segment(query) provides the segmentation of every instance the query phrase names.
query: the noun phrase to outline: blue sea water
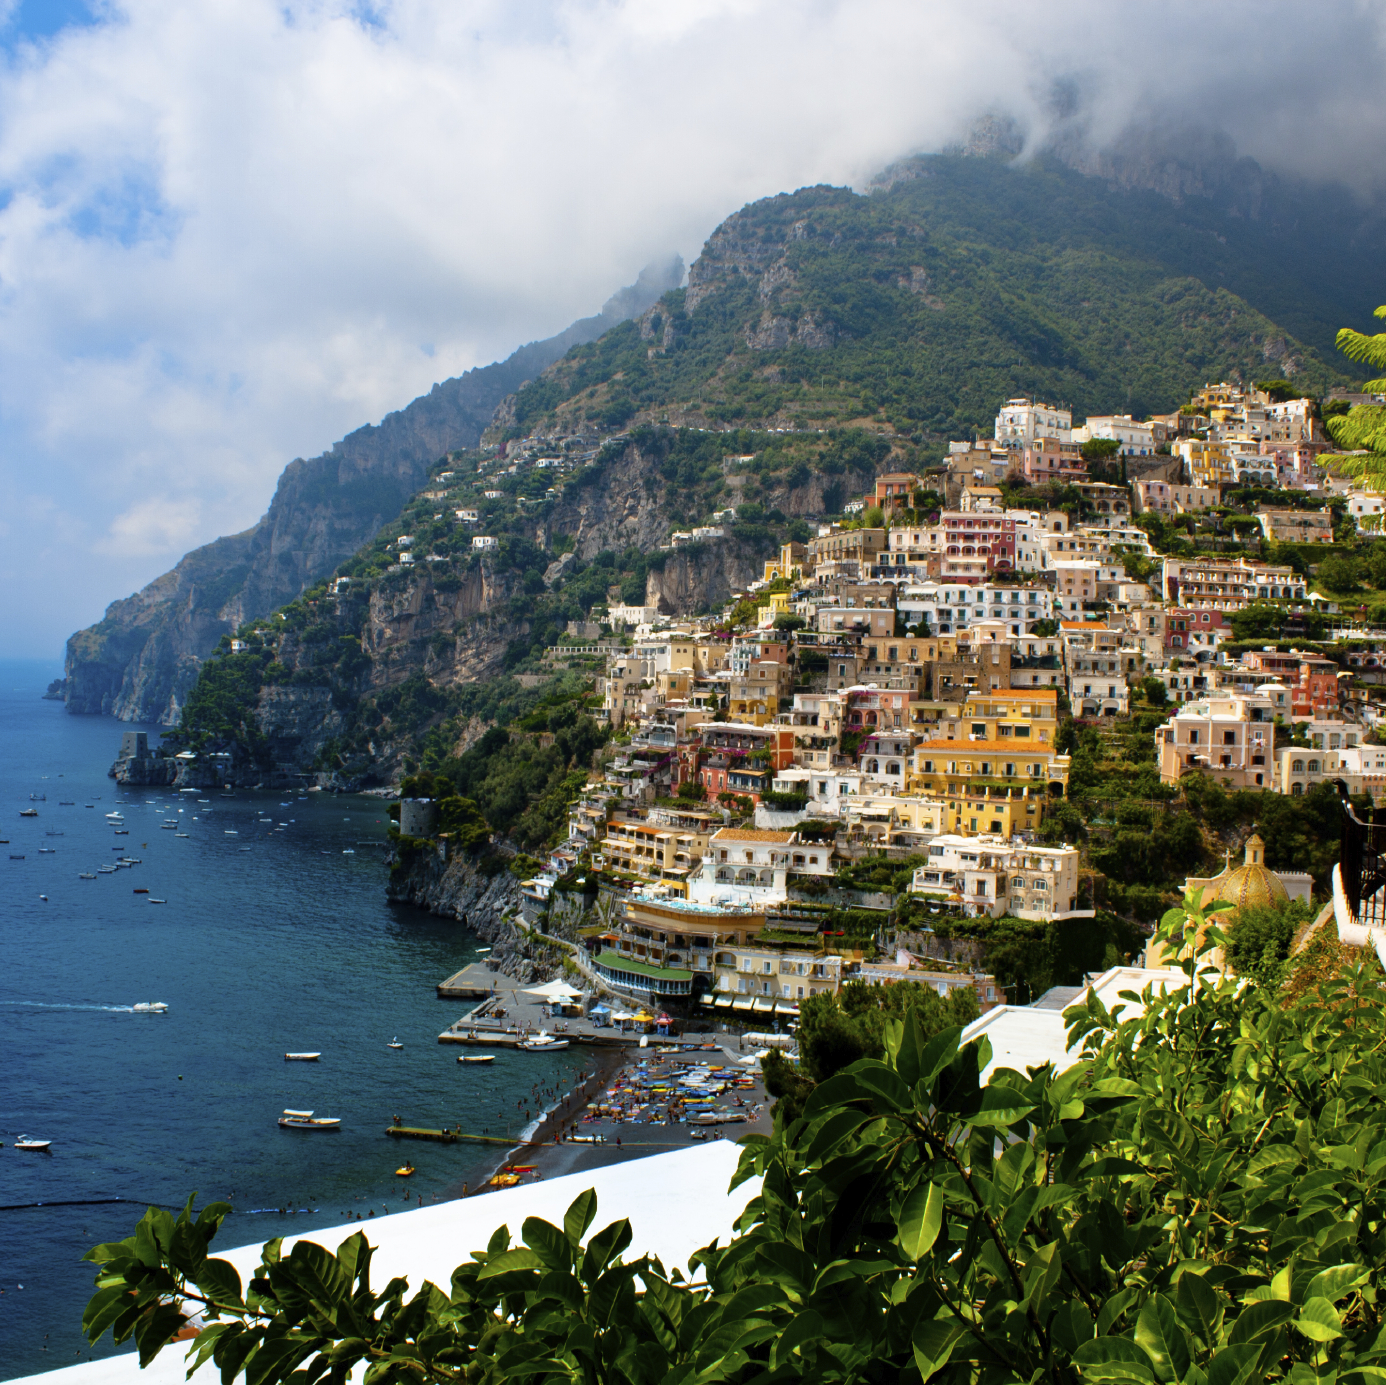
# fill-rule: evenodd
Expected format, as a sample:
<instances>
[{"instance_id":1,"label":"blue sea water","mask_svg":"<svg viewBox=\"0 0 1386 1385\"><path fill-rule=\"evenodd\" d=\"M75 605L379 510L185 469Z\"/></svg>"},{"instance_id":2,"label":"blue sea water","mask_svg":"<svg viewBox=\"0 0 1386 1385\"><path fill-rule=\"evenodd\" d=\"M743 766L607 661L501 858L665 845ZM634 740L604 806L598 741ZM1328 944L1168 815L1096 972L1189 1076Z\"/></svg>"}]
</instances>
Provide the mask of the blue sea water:
<instances>
[{"instance_id":1,"label":"blue sea water","mask_svg":"<svg viewBox=\"0 0 1386 1385\"><path fill-rule=\"evenodd\" d=\"M180 1207L190 1192L233 1204L220 1241L229 1247L336 1223L347 1213L377 1214L454 1195L489 1172L497 1147L393 1142L382 1133L391 1120L498 1135L516 1134L539 1105L533 1089L567 1090L583 1054L499 1055L491 1065L462 1065L435 1038L466 1006L436 999L434 985L479 955L477 938L459 924L385 901L385 804L369 797L246 791L195 794L119 787L107 774L124 730L137 729L106 718L74 717L39 696L55 671L46 665L0 662L0 995L0 1380L67 1365L94 1354L79 1331L94 1269L80 1258L91 1245L129 1235L147 1202ZM275 1123L285 1106L342 1118L338 1134L290 1132ZM90 881L78 876L124 854L142 863ZM48 1155L14 1150L20 1134L53 1141ZM285 1051L321 1051L318 1063L285 1063ZM167 1001L163 1016L131 1012L141 1001ZM33 1206L111 1198L131 1200L117 1205ZM418 1171L406 1181L393 1175L407 1155ZM121 811L128 835L118 836L105 814Z\"/></svg>"}]
</instances>

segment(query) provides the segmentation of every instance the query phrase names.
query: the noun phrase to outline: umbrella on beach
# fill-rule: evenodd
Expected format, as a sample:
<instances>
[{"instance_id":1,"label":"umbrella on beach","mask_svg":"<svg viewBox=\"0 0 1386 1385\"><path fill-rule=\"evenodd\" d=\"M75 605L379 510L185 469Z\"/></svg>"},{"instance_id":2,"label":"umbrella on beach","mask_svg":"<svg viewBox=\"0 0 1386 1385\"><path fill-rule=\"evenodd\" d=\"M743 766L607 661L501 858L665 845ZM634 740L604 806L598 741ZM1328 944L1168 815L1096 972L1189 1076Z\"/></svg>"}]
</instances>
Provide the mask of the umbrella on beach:
<instances>
[{"instance_id":1,"label":"umbrella on beach","mask_svg":"<svg viewBox=\"0 0 1386 1385\"><path fill-rule=\"evenodd\" d=\"M539 997L547 1001L567 1001L579 997L582 993L562 980L555 980L538 987L524 989L523 994Z\"/></svg>"}]
</instances>

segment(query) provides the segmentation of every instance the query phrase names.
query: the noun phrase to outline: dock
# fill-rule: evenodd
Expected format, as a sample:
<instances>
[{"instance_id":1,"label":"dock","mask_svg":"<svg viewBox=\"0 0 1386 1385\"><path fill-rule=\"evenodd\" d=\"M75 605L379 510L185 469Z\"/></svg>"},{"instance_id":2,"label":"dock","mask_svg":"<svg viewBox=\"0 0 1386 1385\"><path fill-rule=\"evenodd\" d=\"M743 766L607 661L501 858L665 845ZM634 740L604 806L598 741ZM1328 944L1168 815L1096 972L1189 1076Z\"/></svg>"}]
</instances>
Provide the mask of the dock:
<instances>
[{"instance_id":1,"label":"dock","mask_svg":"<svg viewBox=\"0 0 1386 1385\"><path fill-rule=\"evenodd\" d=\"M461 999L484 1000L496 994L498 981L505 982L510 979L480 963L472 963L437 985L436 992L439 999ZM510 988L515 987L512 980Z\"/></svg>"}]
</instances>

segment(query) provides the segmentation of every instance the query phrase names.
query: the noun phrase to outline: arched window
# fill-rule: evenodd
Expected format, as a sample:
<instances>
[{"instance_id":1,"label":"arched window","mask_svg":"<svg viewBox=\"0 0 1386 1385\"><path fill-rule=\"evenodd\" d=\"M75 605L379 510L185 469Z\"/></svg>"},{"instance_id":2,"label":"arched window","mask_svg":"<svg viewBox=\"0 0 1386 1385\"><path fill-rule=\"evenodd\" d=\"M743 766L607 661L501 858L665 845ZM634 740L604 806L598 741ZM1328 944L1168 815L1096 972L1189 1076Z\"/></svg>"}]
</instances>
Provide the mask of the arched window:
<instances>
[{"instance_id":1,"label":"arched window","mask_svg":"<svg viewBox=\"0 0 1386 1385\"><path fill-rule=\"evenodd\" d=\"M1302 796L1303 790L1303 785L1297 782L1291 786L1291 796Z\"/></svg>"},{"instance_id":2,"label":"arched window","mask_svg":"<svg viewBox=\"0 0 1386 1385\"><path fill-rule=\"evenodd\" d=\"M873 759L870 763L868 772L874 774L879 773L879 762Z\"/></svg>"},{"instance_id":3,"label":"arched window","mask_svg":"<svg viewBox=\"0 0 1386 1385\"><path fill-rule=\"evenodd\" d=\"M887 775L898 775L900 772L900 767L898 763L894 762L890 762L887 766Z\"/></svg>"},{"instance_id":4,"label":"arched window","mask_svg":"<svg viewBox=\"0 0 1386 1385\"><path fill-rule=\"evenodd\" d=\"M1023 889L1025 883L1023 877L1012 877L1011 884L1013 890L1019 890Z\"/></svg>"},{"instance_id":5,"label":"arched window","mask_svg":"<svg viewBox=\"0 0 1386 1385\"><path fill-rule=\"evenodd\" d=\"M1299 773L1304 772L1304 764L1303 760L1297 759L1292 762L1292 772Z\"/></svg>"},{"instance_id":6,"label":"arched window","mask_svg":"<svg viewBox=\"0 0 1386 1385\"><path fill-rule=\"evenodd\" d=\"M1318 772L1319 768L1320 768L1319 763L1316 759L1308 760L1307 767L1308 772L1313 773Z\"/></svg>"}]
</instances>

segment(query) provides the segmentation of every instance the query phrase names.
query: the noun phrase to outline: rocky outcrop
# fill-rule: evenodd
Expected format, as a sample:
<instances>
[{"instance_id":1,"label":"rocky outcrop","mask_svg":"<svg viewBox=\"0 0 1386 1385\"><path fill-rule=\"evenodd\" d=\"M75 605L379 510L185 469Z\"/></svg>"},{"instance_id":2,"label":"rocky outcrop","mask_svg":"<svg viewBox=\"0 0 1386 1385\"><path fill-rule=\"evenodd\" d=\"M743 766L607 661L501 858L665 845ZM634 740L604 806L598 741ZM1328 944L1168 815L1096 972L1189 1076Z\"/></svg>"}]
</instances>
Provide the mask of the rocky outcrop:
<instances>
[{"instance_id":1,"label":"rocky outcrop","mask_svg":"<svg viewBox=\"0 0 1386 1385\"><path fill-rule=\"evenodd\" d=\"M763 554L753 545L727 539L710 541L672 552L660 569L651 570L647 576L645 604L657 606L665 614L680 616L698 614L725 603L733 591L742 590L752 581L760 577L763 569Z\"/></svg>"},{"instance_id":2,"label":"rocky outcrop","mask_svg":"<svg viewBox=\"0 0 1386 1385\"><path fill-rule=\"evenodd\" d=\"M66 678L59 678L51 681L42 697L45 700L64 701L66 691Z\"/></svg>"},{"instance_id":3,"label":"rocky outcrop","mask_svg":"<svg viewBox=\"0 0 1386 1385\"><path fill-rule=\"evenodd\" d=\"M522 899L519 882L499 856L476 858L461 854L444 863L435 849L409 853L409 859L393 862L386 896L394 903L427 909L430 913L457 919L492 948L489 961L504 973L526 982L541 982L561 973L563 952L521 932L518 926Z\"/></svg>"},{"instance_id":4,"label":"rocky outcrop","mask_svg":"<svg viewBox=\"0 0 1386 1385\"><path fill-rule=\"evenodd\" d=\"M575 345L588 341L646 308L682 280L682 261L647 268L637 283L612 296L599 315L578 321L558 336L523 347L508 359L439 384L404 409L349 435L319 457L295 460L285 468L267 513L254 527L191 552L173 569L133 596L110 604L102 621L73 635L67 643L65 701L70 712L113 715L121 719L175 724L203 661L224 634L290 601L366 544L424 482L431 464L452 450L476 445L500 401Z\"/></svg>"}]
</instances>

